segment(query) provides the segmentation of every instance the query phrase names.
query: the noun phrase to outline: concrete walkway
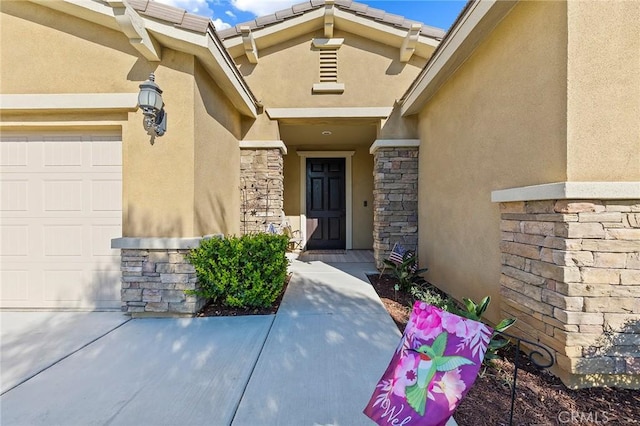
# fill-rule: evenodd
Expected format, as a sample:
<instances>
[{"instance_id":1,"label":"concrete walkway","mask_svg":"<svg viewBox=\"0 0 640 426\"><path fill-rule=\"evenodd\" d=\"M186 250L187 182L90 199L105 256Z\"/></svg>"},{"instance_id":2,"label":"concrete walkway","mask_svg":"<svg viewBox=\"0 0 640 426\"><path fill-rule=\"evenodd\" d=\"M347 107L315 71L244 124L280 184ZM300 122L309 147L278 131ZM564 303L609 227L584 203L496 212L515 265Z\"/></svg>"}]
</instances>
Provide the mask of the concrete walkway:
<instances>
[{"instance_id":1,"label":"concrete walkway","mask_svg":"<svg viewBox=\"0 0 640 426\"><path fill-rule=\"evenodd\" d=\"M348 425L373 424L361 413L399 342L400 334L365 276L365 272L375 269L372 263L343 263L303 262L294 260L291 267L293 276L277 315L240 317L177 319L130 319L119 313L26 313L1 312L2 329L0 420L1 425L91 425Z\"/></svg>"}]
</instances>

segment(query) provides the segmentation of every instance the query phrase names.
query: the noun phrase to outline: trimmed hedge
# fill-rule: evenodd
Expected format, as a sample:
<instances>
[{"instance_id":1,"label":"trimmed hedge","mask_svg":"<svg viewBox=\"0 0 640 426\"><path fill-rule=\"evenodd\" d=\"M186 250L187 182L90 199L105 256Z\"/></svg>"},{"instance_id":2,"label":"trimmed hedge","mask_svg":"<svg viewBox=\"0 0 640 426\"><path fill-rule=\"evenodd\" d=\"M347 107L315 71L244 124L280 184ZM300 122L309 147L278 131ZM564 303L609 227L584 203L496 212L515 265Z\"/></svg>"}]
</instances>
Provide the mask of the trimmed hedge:
<instances>
[{"instance_id":1,"label":"trimmed hedge","mask_svg":"<svg viewBox=\"0 0 640 426\"><path fill-rule=\"evenodd\" d=\"M200 289L191 293L231 307L264 308L271 306L282 291L287 273L288 260L285 255L289 240L285 235L264 234L253 234L239 237L214 238L203 240L198 248L191 250L188 259L195 269L200 283Z\"/></svg>"}]
</instances>

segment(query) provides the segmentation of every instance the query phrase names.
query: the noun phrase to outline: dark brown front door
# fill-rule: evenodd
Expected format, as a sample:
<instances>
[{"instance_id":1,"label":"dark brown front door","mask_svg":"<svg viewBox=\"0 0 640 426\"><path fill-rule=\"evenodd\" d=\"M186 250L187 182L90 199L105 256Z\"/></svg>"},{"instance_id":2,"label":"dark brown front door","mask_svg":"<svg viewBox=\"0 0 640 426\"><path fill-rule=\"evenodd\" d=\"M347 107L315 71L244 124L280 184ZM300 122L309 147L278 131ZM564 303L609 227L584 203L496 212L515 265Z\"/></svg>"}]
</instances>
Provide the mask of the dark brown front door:
<instances>
[{"instance_id":1,"label":"dark brown front door","mask_svg":"<svg viewBox=\"0 0 640 426\"><path fill-rule=\"evenodd\" d=\"M345 249L346 237L345 167L345 158L308 158L307 162L306 195L306 211L308 222L308 232L310 236L307 243L307 249Z\"/></svg>"}]
</instances>

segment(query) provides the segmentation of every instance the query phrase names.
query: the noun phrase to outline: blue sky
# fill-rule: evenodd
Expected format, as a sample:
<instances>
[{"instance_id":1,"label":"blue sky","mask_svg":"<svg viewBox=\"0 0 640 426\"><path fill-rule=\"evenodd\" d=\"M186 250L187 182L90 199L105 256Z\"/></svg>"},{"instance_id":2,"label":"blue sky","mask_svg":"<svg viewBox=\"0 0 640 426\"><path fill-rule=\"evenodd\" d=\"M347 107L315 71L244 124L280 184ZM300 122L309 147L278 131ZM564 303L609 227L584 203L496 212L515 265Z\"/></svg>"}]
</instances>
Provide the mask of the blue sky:
<instances>
[{"instance_id":1,"label":"blue sky","mask_svg":"<svg viewBox=\"0 0 640 426\"><path fill-rule=\"evenodd\" d=\"M302 2L302 0L155 0L185 9L190 12L211 18L218 29L223 29L253 19L257 16L269 14L275 11L287 8L294 4ZM401 15L409 19L422 22L428 25L444 29L448 29L467 1L448 0L358 0L358 2L363 3L375 8L382 9L390 13Z\"/></svg>"}]
</instances>

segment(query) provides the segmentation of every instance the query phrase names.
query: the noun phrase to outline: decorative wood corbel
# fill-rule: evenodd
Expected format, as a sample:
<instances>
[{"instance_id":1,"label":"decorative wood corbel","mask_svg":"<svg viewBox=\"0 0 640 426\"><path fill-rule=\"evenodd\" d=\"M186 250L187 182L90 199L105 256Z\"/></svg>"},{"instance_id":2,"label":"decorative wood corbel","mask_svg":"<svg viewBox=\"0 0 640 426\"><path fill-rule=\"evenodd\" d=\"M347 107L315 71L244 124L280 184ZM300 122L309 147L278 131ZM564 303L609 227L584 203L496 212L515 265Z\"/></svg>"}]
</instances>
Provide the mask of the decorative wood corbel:
<instances>
[{"instance_id":1,"label":"decorative wood corbel","mask_svg":"<svg viewBox=\"0 0 640 426\"><path fill-rule=\"evenodd\" d=\"M243 46L244 46L245 53L250 63L254 64L258 64L258 52L255 41L253 35L249 26L241 26L240 29L242 37Z\"/></svg>"},{"instance_id":2,"label":"decorative wood corbel","mask_svg":"<svg viewBox=\"0 0 640 426\"><path fill-rule=\"evenodd\" d=\"M126 0L106 0L109 6L113 9L114 15L119 26L122 31L129 39L130 44L149 61L157 62L161 60L161 46L148 32L145 27L142 19L134 9L130 6Z\"/></svg>"},{"instance_id":3,"label":"decorative wood corbel","mask_svg":"<svg viewBox=\"0 0 640 426\"><path fill-rule=\"evenodd\" d=\"M335 16L334 13L335 9L334 8L334 0L325 0L324 23L324 38L332 38L334 29L334 20Z\"/></svg>"},{"instance_id":4,"label":"decorative wood corbel","mask_svg":"<svg viewBox=\"0 0 640 426\"><path fill-rule=\"evenodd\" d=\"M420 32L422 28L422 24L412 24L405 37L401 46L400 51L400 61L404 63L408 62L411 58L415 50L418 40Z\"/></svg>"}]
</instances>

